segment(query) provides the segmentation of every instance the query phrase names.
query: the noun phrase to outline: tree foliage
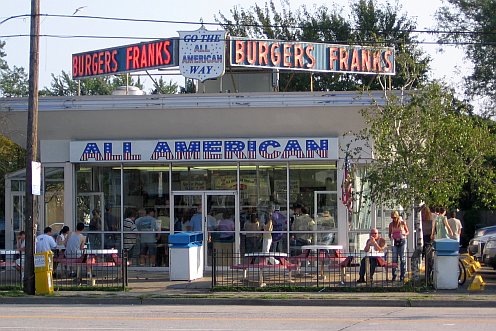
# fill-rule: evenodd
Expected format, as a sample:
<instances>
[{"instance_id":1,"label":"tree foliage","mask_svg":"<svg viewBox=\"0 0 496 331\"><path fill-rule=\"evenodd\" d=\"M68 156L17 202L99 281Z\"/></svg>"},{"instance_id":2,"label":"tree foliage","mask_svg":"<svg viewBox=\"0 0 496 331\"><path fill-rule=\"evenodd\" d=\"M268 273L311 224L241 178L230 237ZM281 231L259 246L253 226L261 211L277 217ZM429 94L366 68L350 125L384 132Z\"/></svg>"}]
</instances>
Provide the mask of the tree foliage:
<instances>
[{"instance_id":1,"label":"tree foliage","mask_svg":"<svg viewBox=\"0 0 496 331\"><path fill-rule=\"evenodd\" d=\"M494 163L496 156L496 137L486 122L468 112L465 105L456 100L451 91L437 83L431 83L422 90L406 96L389 95L385 106L374 106L364 110L363 115L367 127L355 136L373 152L373 160L368 167L366 179L371 185L370 198L374 201L380 201L406 206L410 206L415 203L425 202L429 205L457 206L467 184L470 183L473 194L477 195L482 207L492 208L496 207L496 199ZM355 155L362 153L364 149L351 144L348 152Z\"/></svg>"},{"instance_id":2,"label":"tree foliage","mask_svg":"<svg viewBox=\"0 0 496 331\"><path fill-rule=\"evenodd\" d=\"M0 41L0 97L24 97L28 95L28 76L24 69L24 68L15 66L12 68L10 68L4 58L6 55L5 51L3 51L3 47L5 46L5 42Z\"/></svg>"},{"instance_id":3,"label":"tree foliage","mask_svg":"<svg viewBox=\"0 0 496 331\"><path fill-rule=\"evenodd\" d=\"M176 94L178 91L179 87L177 83L172 82L172 80L167 83L164 81L162 77L160 77L159 80L154 80L153 83L153 89L151 90L151 94Z\"/></svg>"},{"instance_id":4,"label":"tree foliage","mask_svg":"<svg viewBox=\"0 0 496 331\"><path fill-rule=\"evenodd\" d=\"M288 0L281 0L282 10L278 10L273 0L269 0L264 7L255 5L248 9L235 7L230 10L230 18L220 12L216 19L232 36L239 36L297 41L349 44L360 44L368 46L394 46L396 50L396 66L397 74L386 81L378 76L370 75L356 75L324 73L315 73L311 75L302 73L284 72L280 73L280 89L286 91L310 91L310 79L313 79L313 88L320 91L333 90L359 90L365 88L375 89L382 88L401 89L421 86L427 79L426 75L430 60L418 46L415 37L410 32L416 28L416 23L406 15L400 12L401 7L388 4L380 7L372 0L355 0L350 2L352 15L347 19L336 5L331 9L327 6L309 8L305 6L293 11Z\"/></svg>"},{"instance_id":5,"label":"tree foliage","mask_svg":"<svg viewBox=\"0 0 496 331\"><path fill-rule=\"evenodd\" d=\"M466 59L474 64L473 68L469 75L465 77L466 94L473 97L487 97L487 110L491 116L495 114L494 109L496 105L496 49L494 45L496 42L496 16L494 15L496 11L496 2L492 0L446 0L446 5L441 8L437 13L438 27L446 32L441 36L440 41L457 43L466 50Z\"/></svg>"},{"instance_id":6,"label":"tree foliage","mask_svg":"<svg viewBox=\"0 0 496 331\"><path fill-rule=\"evenodd\" d=\"M130 77L129 82L125 75L107 76L92 78L81 79L80 81L73 80L70 74L64 71L63 70L59 76L52 74L52 79L51 86L42 90L39 94L46 96L64 96L87 95L110 95L117 87L126 85L135 86L141 89L144 88L139 79L136 82Z\"/></svg>"},{"instance_id":7,"label":"tree foliage","mask_svg":"<svg viewBox=\"0 0 496 331\"><path fill-rule=\"evenodd\" d=\"M16 170L21 169L25 166L25 150L1 134L0 135L0 217L4 216L5 196L5 175Z\"/></svg>"}]
</instances>

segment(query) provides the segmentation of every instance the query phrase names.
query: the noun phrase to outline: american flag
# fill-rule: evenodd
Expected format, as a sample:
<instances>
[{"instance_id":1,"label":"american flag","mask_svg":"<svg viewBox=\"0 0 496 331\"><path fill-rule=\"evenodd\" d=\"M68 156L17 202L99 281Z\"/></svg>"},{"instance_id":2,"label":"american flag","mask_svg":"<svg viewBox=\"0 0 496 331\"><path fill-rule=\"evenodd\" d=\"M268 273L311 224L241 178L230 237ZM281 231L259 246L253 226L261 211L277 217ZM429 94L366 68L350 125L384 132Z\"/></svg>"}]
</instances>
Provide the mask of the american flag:
<instances>
[{"instance_id":1,"label":"american flag","mask_svg":"<svg viewBox=\"0 0 496 331\"><path fill-rule=\"evenodd\" d=\"M352 193L353 183L351 171L351 163L348 157L346 155L344 162L344 168L343 179L341 188L342 190L342 200L343 204L347 207L348 211L352 212L353 208L353 197Z\"/></svg>"}]
</instances>

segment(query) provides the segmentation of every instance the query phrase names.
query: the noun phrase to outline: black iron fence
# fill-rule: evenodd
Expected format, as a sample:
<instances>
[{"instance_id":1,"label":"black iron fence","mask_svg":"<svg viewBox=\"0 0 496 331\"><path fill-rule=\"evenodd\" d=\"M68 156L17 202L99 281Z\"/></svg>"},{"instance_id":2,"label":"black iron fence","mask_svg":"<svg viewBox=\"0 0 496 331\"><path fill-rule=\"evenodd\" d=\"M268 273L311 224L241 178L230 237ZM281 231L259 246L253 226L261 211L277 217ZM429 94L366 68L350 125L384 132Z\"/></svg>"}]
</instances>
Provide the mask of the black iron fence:
<instances>
[{"instance_id":1,"label":"black iron fence","mask_svg":"<svg viewBox=\"0 0 496 331\"><path fill-rule=\"evenodd\" d=\"M240 254L229 251L222 251L214 250L212 260L212 288L228 288L239 290L246 288L280 288L288 290L292 288L309 287L333 289L346 288L361 288L365 290L387 288L402 290L413 290L426 286L424 271L417 267L412 267L412 264L419 264L418 260L411 258L412 254L407 252L405 256L405 274L401 276L400 261L393 263L392 252L387 253L382 256L369 256L365 253L329 252L324 250L295 256L277 252ZM415 275L411 270L417 270Z\"/></svg>"},{"instance_id":2,"label":"black iron fence","mask_svg":"<svg viewBox=\"0 0 496 331\"><path fill-rule=\"evenodd\" d=\"M43 282L46 280L55 291L59 290L80 289L84 287L89 290L101 290L105 288L124 289L128 284L128 268L129 262L126 250L120 254L116 251L108 250L95 250L90 254L84 254L80 257L74 258L68 258L62 255L58 256L57 251L53 257L52 271L39 271L39 268L35 268L35 281ZM22 289L23 287L25 256L15 251L2 251L0 254L0 289Z\"/></svg>"}]
</instances>

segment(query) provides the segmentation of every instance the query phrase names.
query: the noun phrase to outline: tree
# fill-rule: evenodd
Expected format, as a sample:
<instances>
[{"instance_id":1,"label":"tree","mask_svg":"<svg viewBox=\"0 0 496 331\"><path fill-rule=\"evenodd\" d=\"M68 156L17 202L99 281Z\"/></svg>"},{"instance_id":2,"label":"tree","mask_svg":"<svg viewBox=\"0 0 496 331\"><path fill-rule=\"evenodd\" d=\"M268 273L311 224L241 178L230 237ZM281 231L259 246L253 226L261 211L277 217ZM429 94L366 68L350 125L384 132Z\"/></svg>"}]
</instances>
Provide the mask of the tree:
<instances>
[{"instance_id":1,"label":"tree","mask_svg":"<svg viewBox=\"0 0 496 331\"><path fill-rule=\"evenodd\" d=\"M495 114L494 108L496 105L496 52L494 45L496 42L496 17L494 14L496 11L496 2L489 0L446 0L447 4L440 9L436 14L439 28L445 31L440 39L440 42L450 42L466 49L466 59L473 63L473 68L471 73L465 77L466 94L473 97L487 97L486 111L490 116Z\"/></svg>"},{"instance_id":2,"label":"tree","mask_svg":"<svg viewBox=\"0 0 496 331\"><path fill-rule=\"evenodd\" d=\"M370 184L370 197L373 201L406 206L425 202L429 205L448 206L457 206L466 184L471 181L473 190L481 199L485 207L496 207L494 161L496 154L496 137L485 122L470 113L464 104L455 99L452 91L437 83L431 83L423 89L406 96L389 95L385 106L374 106L364 110L365 128L355 136L373 152L373 159L368 166L366 179ZM350 144L349 154L357 155L363 152L363 148Z\"/></svg>"},{"instance_id":3,"label":"tree","mask_svg":"<svg viewBox=\"0 0 496 331\"><path fill-rule=\"evenodd\" d=\"M379 8L373 0L360 0L350 2L353 14L348 20L336 8L330 9L326 6L315 7L311 10L304 6L295 11L291 11L288 0L281 0L282 12L278 12L273 0L269 0L263 8L256 5L247 10L234 8L230 11L232 18L228 18L220 13L216 19L231 35L258 38L280 39L294 41L300 40L310 42L361 44L369 46L396 46L396 64L397 74L386 82L373 75L358 75L323 73L304 74L300 73L284 72L280 73L280 82L281 90L288 91L310 91L310 79L312 79L314 90L360 90L366 88L386 88L396 89L417 87L422 85L427 79L426 75L430 59L423 52L418 46L415 38L410 32L416 28L416 24L405 14L400 13L401 7L394 7L388 4Z\"/></svg>"},{"instance_id":4,"label":"tree","mask_svg":"<svg viewBox=\"0 0 496 331\"><path fill-rule=\"evenodd\" d=\"M0 96L5 97L24 97L28 95L28 76L24 69L24 68L15 66L11 70L4 58L6 54L3 50L4 45L5 47L5 42L0 41Z\"/></svg>"},{"instance_id":5,"label":"tree","mask_svg":"<svg viewBox=\"0 0 496 331\"><path fill-rule=\"evenodd\" d=\"M1 134L0 135L0 217L4 216L5 210L4 211L5 203L5 175L16 170L21 169L25 166L25 150Z\"/></svg>"},{"instance_id":6,"label":"tree","mask_svg":"<svg viewBox=\"0 0 496 331\"><path fill-rule=\"evenodd\" d=\"M178 91L179 87L177 83L173 83L171 79L168 84L164 81L162 77L161 76L157 82L157 80L153 80L153 89L149 92L152 94L176 94Z\"/></svg>"},{"instance_id":7,"label":"tree","mask_svg":"<svg viewBox=\"0 0 496 331\"><path fill-rule=\"evenodd\" d=\"M56 76L52 73L52 80L50 88L44 88L40 93L41 95L50 96L64 96L87 95L110 95L117 87L126 85L127 80L126 75L108 76L82 79L79 81L73 80L69 73L62 71L60 75ZM141 89L144 88L139 79L136 83L131 77L128 83L131 86L135 86Z\"/></svg>"}]
</instances>

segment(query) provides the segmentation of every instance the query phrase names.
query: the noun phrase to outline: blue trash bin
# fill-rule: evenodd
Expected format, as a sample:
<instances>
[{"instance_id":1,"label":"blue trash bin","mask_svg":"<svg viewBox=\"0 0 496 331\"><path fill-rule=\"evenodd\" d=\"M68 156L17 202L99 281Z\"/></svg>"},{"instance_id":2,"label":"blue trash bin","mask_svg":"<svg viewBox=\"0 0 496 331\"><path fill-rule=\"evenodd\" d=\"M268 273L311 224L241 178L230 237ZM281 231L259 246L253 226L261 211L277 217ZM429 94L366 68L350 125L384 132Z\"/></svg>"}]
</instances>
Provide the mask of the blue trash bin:
<instances>
[{"instance_id":1,"label":"blue trash bin","mask_svg":"<svg viewBox=\"0 0 496 331\"><path fill-rule=\"evenodd\" d=\"M171 281L178 280L185 280L189 281L203 277L203 236L202 232L180 232L169 236L169 246L170 252L169 257L169 273Z\"/></svg>"},{"instance_id":2,"label":"blue trash bin","mask_svg":"<svg viewBox=\"0 0 496 331\"><path fill-rule=\"evenodd\" d=\"M434 255L434 287L437 289L458 289L458 271L459 249L459 244L457 240L449 239L437 239L433 241Z\"/></svg>"}]
</instances>

